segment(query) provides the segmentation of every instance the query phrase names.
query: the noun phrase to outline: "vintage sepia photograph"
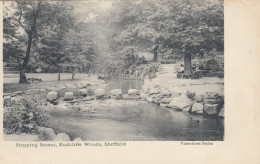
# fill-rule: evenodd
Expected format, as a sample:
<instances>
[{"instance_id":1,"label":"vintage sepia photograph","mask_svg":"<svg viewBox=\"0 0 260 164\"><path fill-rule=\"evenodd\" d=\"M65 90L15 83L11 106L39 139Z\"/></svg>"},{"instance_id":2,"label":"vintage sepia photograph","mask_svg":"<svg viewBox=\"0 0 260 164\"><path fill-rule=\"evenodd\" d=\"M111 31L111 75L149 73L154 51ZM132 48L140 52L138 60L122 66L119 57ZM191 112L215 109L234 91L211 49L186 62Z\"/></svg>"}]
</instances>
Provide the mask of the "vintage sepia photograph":
<instances>
[{"instance_id":1,"label":"vintage sepia photograph","mask_svg":"<svg viewBox=\"0 0 260 164\"><path fill-rule=\"evenodd\" d=\"M90 0L88 1L3 1L3 69L3 141L225 141L224 48L224 0L118 0Z\"/></svg>"}]
</instances>

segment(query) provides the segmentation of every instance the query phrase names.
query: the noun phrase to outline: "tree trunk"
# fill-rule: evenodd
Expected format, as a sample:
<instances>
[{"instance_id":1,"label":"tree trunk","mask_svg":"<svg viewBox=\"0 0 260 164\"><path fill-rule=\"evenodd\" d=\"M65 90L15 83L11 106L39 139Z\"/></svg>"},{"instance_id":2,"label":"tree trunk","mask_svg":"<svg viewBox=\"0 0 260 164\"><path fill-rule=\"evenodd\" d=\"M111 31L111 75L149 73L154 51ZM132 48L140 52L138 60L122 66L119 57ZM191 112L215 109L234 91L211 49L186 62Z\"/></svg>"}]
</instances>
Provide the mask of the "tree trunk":
<instances>
[{"instance_id":1,"label":"tree trunk","mask_svg":"<svg viewBox=\"0 0 260 164\"><path fill-rule=\"evenodd\" d=\"M74 79L74 77L77 72L77 70L74 70L72 73L72 79Z\"/></svg>"},{"instance_id":2,"label":"tree trunk","mask_svg":"<svg viewBox=\"0 0 260 164\"><path fill-rule=\"evenodd\" d=\"M90 72L91 72L90 68L88 68L88 77L90 77Z\"/></svg>"},{"instance_id":3,"label":"tree trunk","mask_svg":"<svg viewBox=\"0 0 260 164\"><path fill-rule=\"evenodd\" d=\"M21 69L20 72L20 78L19 83L24 83L22 84L27 83L28 83L27 78L26 80L25 69Z\"/></svg>"},{"instance_id":4,"label":"tree trunk","mask_svg":"<svg viewBox=\"0 0 260 164\"><path fill-rule=\"evenodd\" d=\"M157 49L158 51L158 45L156 45L154 49L154 56L153 61L156 62L158 61L158 54Z\"/></svg>"},{"instance_id":5,"label":"tree trunk","mask_svg":"<svg viewBox=\"0 0 260 164\"><path fill-rule=\"evenodd\" d=\"M29 60L30 56L30 52L32 41L32 31L29 31L28 34L28 41L27 45L26 56L25 55L24 59L20 72L20 78L19 83L27 83L26 74L25 76L25 71L27 67Z\"/></svg>"},{"instance_id":6,"label":"tree trunk","mask_svg":"<svg viewBox=\"0 0 260 164\"><path fill-rule=\"evenodd\" d=\"M58 77L58 81L60 81L60 77L61 71L59 71Z\"/></svg>"},{"instance_id":7,"label":"tree trunk","mask_svg":"<svg viewBox=\"0 0 260 164\"><path fill-rule=\"evenodd\" d=\"M33 10L33 24L31 25L31 29L29 30L24 28L24 27L21 23L20 21L22 15L21 14L19 19L19 20L18 20L21 27L25 29L26 32L28 36L28 41L27 45L26 56L24 57L22 66L20 72L20 78L19 83L28 83L27 79L26 78L25 71L27 67L29 60L30 56L30 52L33 36L33 34L36 30L36 23L37 19L41 4L41 2L38 2L37 7L37 11Z\"/></svg>"},{"instance_id":8,"label":"tree trunk","mask_svg":"<svg viewBox=\"0 0 260 164\"><path fill-rule=\"evenodd\" d=\"M191 73L191 67L192 69L191 64L191 54L185 54L184 57L184 75L191 75L192 71Z\"/></svg>"}]
</instances>

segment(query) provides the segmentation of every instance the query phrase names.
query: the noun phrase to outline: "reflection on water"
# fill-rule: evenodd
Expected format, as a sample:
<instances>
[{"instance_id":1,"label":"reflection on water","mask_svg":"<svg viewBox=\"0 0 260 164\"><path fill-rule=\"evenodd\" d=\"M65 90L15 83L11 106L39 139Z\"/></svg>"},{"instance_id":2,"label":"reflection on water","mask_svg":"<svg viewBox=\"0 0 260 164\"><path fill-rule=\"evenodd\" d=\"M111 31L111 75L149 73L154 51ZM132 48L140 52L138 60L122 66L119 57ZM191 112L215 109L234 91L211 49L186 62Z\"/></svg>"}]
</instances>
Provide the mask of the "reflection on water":
<instances>
[{"instance_id":1,"label":"reflection on water","mask_svg":"<svg viewBox=\"0 0 260 164\"><path fill-rule=\"evenodd\" d=\"M123 105L119 107L111 108L96 109L96 113L91 113L75 111L52 110L50 113L51 117L50 124L56 133L66 133L73 139L80 137L84 140L93 140L98 141L105 140L109 141L113 140L124 141L122 140L135 141L142 141L144 140L148 141L155 140L161 141L166 140L170 141L179 140L223 140L224 128L223 119L213 118L200 115L191 115L185 112L172 110L173 109L162 108L158 105L146 103L143 103L138 105Z\"/></svg>"}]
</instances>

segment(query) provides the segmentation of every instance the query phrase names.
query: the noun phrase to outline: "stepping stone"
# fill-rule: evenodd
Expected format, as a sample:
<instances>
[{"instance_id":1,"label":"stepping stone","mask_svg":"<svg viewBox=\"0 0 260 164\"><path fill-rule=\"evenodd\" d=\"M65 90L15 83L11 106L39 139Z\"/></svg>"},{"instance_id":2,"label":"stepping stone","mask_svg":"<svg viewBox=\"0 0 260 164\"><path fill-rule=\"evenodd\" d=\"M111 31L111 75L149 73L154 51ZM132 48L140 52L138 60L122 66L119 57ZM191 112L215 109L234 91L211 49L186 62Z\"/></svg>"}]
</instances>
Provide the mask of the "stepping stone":
<instances>
[{"instance_id":1,"label":"stepping stone","mask_svg":"<svg viewBox=\"0 0 260 164\"><path fill-rule=\"evenodd\" d=\"M66 101L69 100L73 100L74 99L73 92L66 92L64 96L64 100Z\"/></svg>"},{"instance_id":2,"label":"stepping stone","mask_svg":"<svg viewBox=\"0 0 260 164\"><path fill-rule=\"evenodd\" d=\"M80 89L80 95L85 97L86 95L87 97L88 91L87 89Z\"/></svg>"},{"instance_id":3,"label":"stepping stone","mask_svg":"<svg viewBox=\"0 0 260 164\"><path fill-rule=\"evenodd\" d=\"M53 101L57 99L58 97L58 93L54 91L52 91L48 93L47 96L47 100L52 102Z\"/></svg>"},{"instance_id":4,"label":"stepping stone","mask_svg":"<svg viewBox=\"0 0 260 164\"><path fill-rule=\"evenodd\" d=\"M203 112L204 110L204 113L211 115L216 115L217 113L217 108L218 104L205 104L204 107Z\"/></svg>"}]
</instances>

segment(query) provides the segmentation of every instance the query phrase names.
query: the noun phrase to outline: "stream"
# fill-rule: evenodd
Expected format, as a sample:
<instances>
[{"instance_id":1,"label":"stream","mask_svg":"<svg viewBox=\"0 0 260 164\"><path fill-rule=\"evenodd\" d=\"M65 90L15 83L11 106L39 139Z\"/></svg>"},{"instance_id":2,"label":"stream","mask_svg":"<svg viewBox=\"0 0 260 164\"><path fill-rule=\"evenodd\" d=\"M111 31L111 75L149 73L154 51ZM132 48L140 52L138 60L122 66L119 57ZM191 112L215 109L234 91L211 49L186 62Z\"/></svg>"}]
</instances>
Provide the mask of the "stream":
<instances>
[{"instance_id":1,"label":"stream","mask_svg":"<svg viewBox=\"0 0 260 164\"><path fill-rule=\"evenodd\" d=\"M79 137L83 140L94 141L182 141L187 140L194 141L192 140L201 141L199 140L208 141L220 141L224 139L224 119L215 117L211 117L203 115L198 115L172 109L161 107L159 105L147 103L145 102L141 103L137 101L137 103L131 103L131 105L123 104L119 106L105 108L95 109L95 113L82 112L78 111L68 110L65 111L57 109L50 111L50 125L56 133L65 133L69 135L72 140ZM141 89L142 83L135 80L116 80L109 82L107 88L108 90L117 88L121 88L123 93L126 93L128 89Z\"/></svg>"}]
</instances>

